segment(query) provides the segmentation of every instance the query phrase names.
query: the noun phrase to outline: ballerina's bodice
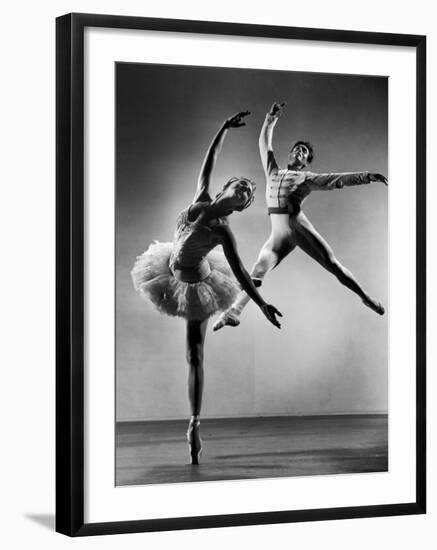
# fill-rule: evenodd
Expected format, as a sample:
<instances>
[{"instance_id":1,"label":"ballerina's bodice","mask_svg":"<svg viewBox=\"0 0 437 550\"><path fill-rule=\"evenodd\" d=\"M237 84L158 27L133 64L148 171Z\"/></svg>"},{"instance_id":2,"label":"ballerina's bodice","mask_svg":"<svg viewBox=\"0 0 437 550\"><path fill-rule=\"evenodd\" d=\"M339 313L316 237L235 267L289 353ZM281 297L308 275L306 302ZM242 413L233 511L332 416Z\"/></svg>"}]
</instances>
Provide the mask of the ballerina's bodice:
<instances>
[{"instance_id":1,"label":"ballerina's bodice","mask_svg":"<svg viewBox=\"0 0 437 550\"><path fill-rule=\"evenodd\" d=\"M187 275L192 274L193 282L205 278L209 273L209 267L206 258L207 254L217 245L217 238L215 237L211 228L197 220L191 222L188 217L189 213L189 209L185 209L178 217L173 243L173 250L170 259L170 267L174 273L176 270L185 271Z\"/></svg>"}]
</instances>

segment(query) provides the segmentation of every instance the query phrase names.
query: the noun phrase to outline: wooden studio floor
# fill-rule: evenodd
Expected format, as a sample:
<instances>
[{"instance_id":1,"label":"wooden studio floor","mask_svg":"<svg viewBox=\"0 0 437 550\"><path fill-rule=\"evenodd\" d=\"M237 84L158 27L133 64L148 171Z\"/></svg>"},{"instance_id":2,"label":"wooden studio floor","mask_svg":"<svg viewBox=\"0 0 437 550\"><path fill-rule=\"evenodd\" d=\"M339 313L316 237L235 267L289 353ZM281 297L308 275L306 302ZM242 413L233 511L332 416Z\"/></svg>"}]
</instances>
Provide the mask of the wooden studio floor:
<instances>
[{"instance_id":1,"label":"wooden studio floor","mask_svg":"<svg viewBox=\"0 0 437 550\"><path fill-rule=\"evenodd\" d=\"M124 422L116 424L116 486L199 481L228 480L374 472L382 472L388 470L388 415L338 415L332 416L312 416L201 420L201 435L203 442L203 451L199 466L190 466L185 435L188 420L144 422Z\"/></svg>"}]
</instances>

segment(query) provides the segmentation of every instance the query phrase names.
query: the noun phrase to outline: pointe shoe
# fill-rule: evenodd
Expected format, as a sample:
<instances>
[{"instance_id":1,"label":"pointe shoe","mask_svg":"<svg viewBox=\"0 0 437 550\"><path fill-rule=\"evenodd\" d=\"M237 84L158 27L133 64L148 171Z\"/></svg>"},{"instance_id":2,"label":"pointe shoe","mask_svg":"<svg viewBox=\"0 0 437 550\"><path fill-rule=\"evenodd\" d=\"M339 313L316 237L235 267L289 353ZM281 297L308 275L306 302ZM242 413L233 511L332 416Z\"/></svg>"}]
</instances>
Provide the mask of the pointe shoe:
<instances>
[{"instance_id":1,"label":"pointe shoe","mask_svg":"<svg viewBox=\"0 0 437 550\"><path fill-rule=\"evenodd\" d=\"M370 299L368 300L364 298L362 300L364 304L378 314L382 316L385 312L385 310L381 303Z\"/></svg>"},{"instance_id":2,"label":"pointe shoe","mask_svg":"<svg viewBox=\"0 0 437 550\"><path fill-rule=\"evenodd\" d=\"M232 308L222 313L218 320L214 323L213 327L213 331L217 331L226 326L236 327L241 323L237 314Z\"/></svg>"},{"instance_id":3,"label":"pointe shoe","mask_svg":"<svg viewBox=\"0 0 437 550\"><path fill-rule=\"evenodd\" d=\"M374 311L380 315L382 315L381 316L385 314L385 310L381 303L378 303L377 306Z\"/></svg>"},{"instance_id":4,"label":"pointe shoe","mask_svg":"<svg viewBox=\"0 0 437 550\"><path fill-rule=\"evenodd\" d=\"M187 433L186 433L190 456L192 466L193 465L198 465L200 460L200 456L202 452L202 441L200 437L200 421L197 417L192 417L189 423Z\"/></svg>"}]
</instances>

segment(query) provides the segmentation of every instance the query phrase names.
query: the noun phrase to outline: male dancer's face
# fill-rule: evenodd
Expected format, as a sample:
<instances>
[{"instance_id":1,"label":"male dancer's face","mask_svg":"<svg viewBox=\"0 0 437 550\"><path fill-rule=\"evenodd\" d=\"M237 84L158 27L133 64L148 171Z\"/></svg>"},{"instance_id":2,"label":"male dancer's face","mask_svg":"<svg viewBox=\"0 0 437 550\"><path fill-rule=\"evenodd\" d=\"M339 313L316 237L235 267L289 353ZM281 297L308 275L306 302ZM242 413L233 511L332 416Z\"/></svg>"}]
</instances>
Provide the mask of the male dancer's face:
<instances>
[{"instance_id":1,"label":"male dancer's face","mask_svg":"<svg viewBox=\"0 0 437 550\"><path fill-rule=\"evenodd\" d=\"M309 164L308 160L310 153L308 147L303 144L299 143L294 146L289 155L289 165L294 168L304 168Z\"/></svg>"}]
</instances>

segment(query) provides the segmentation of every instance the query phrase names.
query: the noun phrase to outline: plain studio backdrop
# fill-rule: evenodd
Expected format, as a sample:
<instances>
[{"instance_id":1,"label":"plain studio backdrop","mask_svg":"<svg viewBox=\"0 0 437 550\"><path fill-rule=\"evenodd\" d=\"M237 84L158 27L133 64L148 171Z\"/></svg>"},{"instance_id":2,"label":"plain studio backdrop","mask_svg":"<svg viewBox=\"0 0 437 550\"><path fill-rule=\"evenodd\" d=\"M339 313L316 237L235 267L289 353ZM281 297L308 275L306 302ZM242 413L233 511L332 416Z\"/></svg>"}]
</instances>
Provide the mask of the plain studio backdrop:
<instances>
[{"instance_id":1,"label":"plain studio backdrop","mask_svg":"<svg viewBox=\"0 0 437 550\"><path fill-rule=\"evenodd\" d=\"M271 229L265 205L265 178L258 152L258 137L266 112L274 100L288 102L274 132L274 151L279 166L286 167L288 151L297 139L309 140L314 146L315 158L309 169L316 172L372 171L387 174L388 80L382 77L338 75L294 72L118 63L116 75L116 342L117 420L180 418L188 415L185 354L185 321L159 314L151 304L143 302L133 288L130 273L135 259L153 240L172 241L177 214L191 203L205 151L224 119L241 110L251 110L246 127L229 130L212 178L212 196L233 176L247 176L257 183L256 200L248 210L229 217L245 267L250 269ZM301 250L296 248L266 279L260 293L283 313L281 331L269 324L255 304L250 303L241 317L242 323L237 329L226 328L214 334L210 321L205 344L205 393L202 412L205 417L387 412L388 359L387 354L388 315L381 317L362 305L362 301ZM387 230L388 190L381 182L326 192L313 192L303 205L303 210L332 247L342 263L352 271L370 295L381 300L388 310L388 239Z\"/></svg>"}]
</instances>

